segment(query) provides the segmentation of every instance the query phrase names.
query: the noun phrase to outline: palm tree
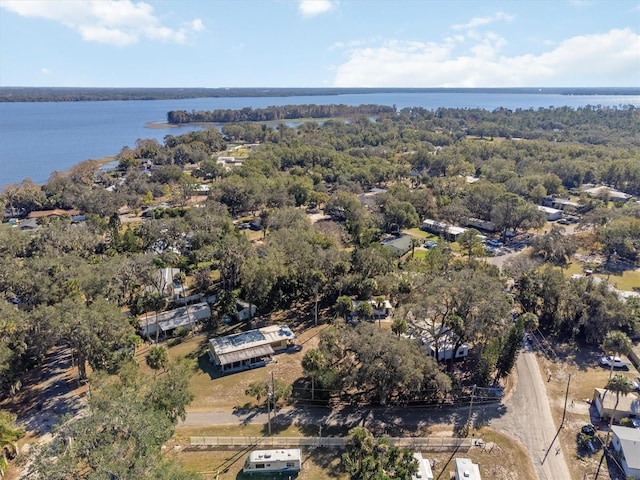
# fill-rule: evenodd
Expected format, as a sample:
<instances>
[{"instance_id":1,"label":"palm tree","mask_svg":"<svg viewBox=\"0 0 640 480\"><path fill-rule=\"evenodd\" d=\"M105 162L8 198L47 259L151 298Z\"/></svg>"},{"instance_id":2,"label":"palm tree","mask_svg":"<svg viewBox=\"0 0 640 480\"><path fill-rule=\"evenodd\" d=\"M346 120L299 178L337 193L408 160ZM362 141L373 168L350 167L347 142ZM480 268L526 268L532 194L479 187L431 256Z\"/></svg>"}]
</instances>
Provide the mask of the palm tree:
<instances>
[{"instance_id":1,"label":"palm tree","mask_svg":"<svg viewBox=\"0 0 640 480\"><path fill-rule=\"evenodd\" d=\"M621 354L628 355L631 349L631 342L627 335L621 331L615 330L607 333L603 342L602 347L605 353L614 357L618 356ZM609 377L609 381L611 380L614 366L614 362L612 358Z\"/></svg>"},{"instance_id":2,"label":"palm tree","mask_svg":"<svg viewBox=\"0 0 640 480\"><path fill-rule=\"evenodd\" d=\"M311 378L312 386L312 400L314 400L315 384L316 379L324 369L326 366L326 359L320 351L316 349L312 349L306 352L302 360L302 367L307 375Z\"/></svg>"},{"instance_id":3,"label":"palm tree","mask_svg":"<svg viewBox=\"0 0 640 480\"><path fill-rule=\"evenodd\" d=\"M353 303L352 299L348 296L342 296L338 297L335 306L335 310L337 314L342 316L345 320L347 315L353 311Z\"/></svg>"},{"instance_id":4,"label":"palm tree","mask_svg":"<svg viewBox=\"0 0 640 480\"><path fill-rule=\"evenodd\" d=\"M154 378L156 375L158 370L161 369L165 370L169 362L168 354L166 348L162 346L157 345L152 347L151 347L148 353L145 358L147 365L154 370Z\"/></svg>"},{"instance_id":5,"label":"palm tree","mask_svg":"<svg viewBox=\"0 0 640 480\"><path fill-rule=\"evenodd\" d=\"M16 416L8 412L0 411L0 477L3 477L8 464L7 454L12 455L16 455L19 453L16 441L25 434L24 430L16 425Z\"/></svg>"},{"instance_id":6,"label":"palm tree","mask_svg":"<svg viewBox=\"0 0 640 480\"><path fill-rule=\"evenodd\" d=\"M609 423L609 433L611 430L611 426L615 417L617 408L619 402L619 398L620 394L627 395L633 391L633 386L627 377L622 374L618 373L610 379L605 387L607 391L610 391L616 394L616 402L614 408L614 410Z\"/></svg>"},{"instance_id":7,"label":"palm tree","mask_svg":"<svg viewBox=\"0 0 640 480\"><path fill-rule=\"evenodd\" d=\"M404 318L400 317L396 317L393 321L391 328L392 332L398 336L398 337L403 334L408 330L408 326L407 322Z\"/></svg>"}]
</instances>

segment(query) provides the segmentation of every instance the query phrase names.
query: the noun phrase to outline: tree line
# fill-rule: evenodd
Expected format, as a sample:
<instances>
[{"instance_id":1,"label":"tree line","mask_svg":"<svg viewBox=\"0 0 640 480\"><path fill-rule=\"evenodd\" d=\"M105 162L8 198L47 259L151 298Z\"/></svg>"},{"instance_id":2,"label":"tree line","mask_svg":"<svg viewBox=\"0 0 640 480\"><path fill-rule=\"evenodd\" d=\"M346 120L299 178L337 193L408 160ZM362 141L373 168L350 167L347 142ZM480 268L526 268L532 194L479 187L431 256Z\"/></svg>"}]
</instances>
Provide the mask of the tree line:
<instances>
[{"instance_id":1,"label":"tree line","mask_svg":"<svg viewBox=\"0 0 640 480\"><path fill-rule=\"evenodd\" d=\"M167 112L167 120L169 124L196 123L230 123L277 121L292 119L349 117L355 115L371 115L375 116L386 113L392 113L396 110L392 107L377 105L370 105L350 106L342 104L319 105L308 104L306 105L286 105L255 109L247 107L242 109L222 109L211 111L195 111L188 112L184 110L172 111Z\"/></svg>"}]
</instances>

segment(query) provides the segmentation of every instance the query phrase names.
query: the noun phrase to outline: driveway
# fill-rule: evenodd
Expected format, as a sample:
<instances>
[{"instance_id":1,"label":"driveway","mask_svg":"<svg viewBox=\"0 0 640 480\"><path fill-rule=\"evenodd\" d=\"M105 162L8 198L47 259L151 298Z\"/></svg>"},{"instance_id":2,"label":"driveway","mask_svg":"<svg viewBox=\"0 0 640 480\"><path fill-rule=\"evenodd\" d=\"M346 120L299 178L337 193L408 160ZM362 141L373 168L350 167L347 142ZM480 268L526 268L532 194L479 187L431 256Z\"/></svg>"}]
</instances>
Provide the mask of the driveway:
<instances>
[{"instance_id":1,"label":"driveway","mask_svg":"<svg viewBox=\"0 0 640 480\"><path fill-rule=\"evenodd\" d=\"M559 439L555 437L558 429L553 420L547 396L545 383L543 379L534 353L527 351L521 351L516 364L517 383L510 397L504 403L506 410L506 414L491 421L491 426L520 440L526 447L532 459L539 480L558 480L571 478L564 454L560 447Z\"/></svg>"}]
</instances>

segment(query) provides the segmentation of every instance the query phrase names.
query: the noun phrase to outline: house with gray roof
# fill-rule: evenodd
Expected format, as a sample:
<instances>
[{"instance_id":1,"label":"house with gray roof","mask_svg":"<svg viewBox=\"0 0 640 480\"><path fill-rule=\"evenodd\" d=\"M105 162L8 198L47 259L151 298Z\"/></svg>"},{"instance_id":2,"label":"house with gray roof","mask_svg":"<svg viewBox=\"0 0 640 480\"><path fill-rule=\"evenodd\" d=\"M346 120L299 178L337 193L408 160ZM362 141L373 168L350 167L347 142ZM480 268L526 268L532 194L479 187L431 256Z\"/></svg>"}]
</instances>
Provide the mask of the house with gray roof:
<instances>
[{"instance_id":1,"label":"house with gray roof","mask_svg":"<svg viewBox=\"0 0 640 480\"><path fill-rule=\"evenodd\" d=\"M611 445L618 456L622 467L627 478L640 479L640 429L617 426L612 426L612 441Z\"/></svg>"},{"instance_id":2,"label":"house with gray roof","mask_svg":"<svg viewBox=\"0 0 640 480\"><path fill-rule=\"evenodd\" d=\"M389 251L396 257L401 257L410 251L412 247L412 237L408 235L401 235L396 237L391 238L382 242L382 246Z\"/></svg>"}]
</instances>

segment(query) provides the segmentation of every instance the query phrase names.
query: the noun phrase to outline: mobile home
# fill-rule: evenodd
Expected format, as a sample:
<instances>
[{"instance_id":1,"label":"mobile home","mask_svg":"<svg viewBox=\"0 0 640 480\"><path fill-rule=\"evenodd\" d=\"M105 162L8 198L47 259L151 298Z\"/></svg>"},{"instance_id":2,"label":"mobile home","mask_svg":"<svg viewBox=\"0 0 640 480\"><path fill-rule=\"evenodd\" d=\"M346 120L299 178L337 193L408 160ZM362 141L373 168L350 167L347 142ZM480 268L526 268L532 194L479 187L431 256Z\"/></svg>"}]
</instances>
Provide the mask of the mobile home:
<instances>
[{"instance_id":1,"label":"mobile home","mask_svg":"<svg viewBox=\"0 0 640 480\"><path fill-rule=\"evenodd\" d=\"M270 475L277 474L298 473L301 468L301 449L283 449L281 450L256 450L251 452L247 458L243 467L243 474L250 475Z\"/></svg>"}]
</instances>

